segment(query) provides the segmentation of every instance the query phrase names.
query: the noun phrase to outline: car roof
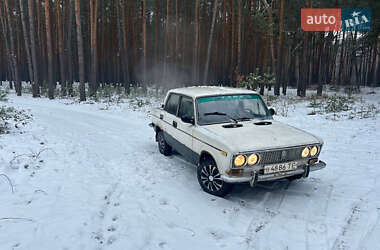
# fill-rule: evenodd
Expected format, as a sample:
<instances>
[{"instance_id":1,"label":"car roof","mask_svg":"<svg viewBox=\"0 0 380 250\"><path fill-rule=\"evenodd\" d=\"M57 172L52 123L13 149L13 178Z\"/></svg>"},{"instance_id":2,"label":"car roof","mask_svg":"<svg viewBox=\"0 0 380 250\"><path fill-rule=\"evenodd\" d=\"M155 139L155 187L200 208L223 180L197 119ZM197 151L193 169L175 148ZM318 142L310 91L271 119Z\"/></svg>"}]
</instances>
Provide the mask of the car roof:
<instances>
[{"instance_id":1,"label":"car roof","mask_svg":"<svg viewBox=\"0 0 380 250\"><path fill-rule=\"evenodd\" d=\"M213 86L194 86L190 87L178 88L170 90L169 93L176 93L189 96L194 98L206 96L222 95L239 94L257 94L257 92L250 90L238 88L225 87Z\"/></svg>"}]
</instances>

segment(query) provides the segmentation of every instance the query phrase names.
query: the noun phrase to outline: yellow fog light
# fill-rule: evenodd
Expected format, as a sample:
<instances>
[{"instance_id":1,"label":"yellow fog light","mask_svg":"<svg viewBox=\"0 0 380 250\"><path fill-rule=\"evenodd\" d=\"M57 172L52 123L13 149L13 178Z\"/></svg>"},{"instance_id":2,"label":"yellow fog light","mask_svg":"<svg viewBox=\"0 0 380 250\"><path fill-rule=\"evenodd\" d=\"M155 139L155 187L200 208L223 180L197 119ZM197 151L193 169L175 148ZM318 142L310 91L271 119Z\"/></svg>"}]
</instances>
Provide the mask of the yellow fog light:
<instances>
[{"instance_id":1,"label":"yellow fog light","mask_svg":"<svg viewBox=\"0 0 380 250\"><path fill-rule=\"evenodd\" d=\"M258 155L256 154L252 154L248 157L247 162L249 165L253 165L257 163L259 158L258 159Z\"/></svg>"},{"instance_id":2,"label":"yellow fog light","mask_svg":"<svg viewBox=\"0 0 380 250\"><path fill-rule=\"evenodd\" d=\"M240 155L236 156L234 160L234 164L236 167L240 167L244 165L246 161L246 157L243 155Z\"/></svg>"},{"instance_id":3,"label":"yellow fog light","mask_svg":"<svg viewBox=\"0 0 380 250\"><path fill-rule=\"evenodd\" d=\"M302 152L302 154L301 154L303 158L305 158L309 156L310 150L308 147L305 147Z\"/></svg>"},{"instance_id":4,"label":"yellow fog light","mask_svg":"<svg viewBox=\"0 0 380 250\"><path fill-rule=\"evenodd\" d=\"M318 152L318 147L317 146L313 146L310 151L310 155L313 156L315 156Z\"/></svg>"}]
</instances>

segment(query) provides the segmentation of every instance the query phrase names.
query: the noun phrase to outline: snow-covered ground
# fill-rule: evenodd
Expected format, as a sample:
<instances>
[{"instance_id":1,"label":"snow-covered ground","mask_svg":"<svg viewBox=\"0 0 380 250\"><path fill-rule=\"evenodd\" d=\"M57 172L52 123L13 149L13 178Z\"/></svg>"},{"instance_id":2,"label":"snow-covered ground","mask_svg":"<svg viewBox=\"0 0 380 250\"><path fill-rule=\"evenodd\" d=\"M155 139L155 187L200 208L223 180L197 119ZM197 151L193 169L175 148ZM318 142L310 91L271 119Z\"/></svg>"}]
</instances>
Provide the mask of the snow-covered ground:
<instances>
[{"instance_id":1,"label":"snow-covered ground","mask_svg":"<svg viewBox=\"0 0 380 250\"><path fill-rule=\"evenodd\" d=\"M112 108L103 104L80 104L67 100L34 99L27 94L20 98L11 93L7 105L28 110L35 117L25 128L13 129L10 134L0 135L0 249L199 249L380 249L380 139L380 115L366 119L326 119L326 115L307 116L312 109L307 107L308 101L296 102L285 109L287 117L277 116L275 118L323 137L325 144L320 158L329 164L324 170L313 172L309 178L293 182L283 181L263 183L252 189L247 185L238 185L225 199L211 196L202 191L197 182L195 168L177 155L166 157L159 154L152 129L148 127L149 119L147 112L131 110L129 102ZM380 94L363 95L366 100L379 106Z\"/></svg>"}]
</instances>

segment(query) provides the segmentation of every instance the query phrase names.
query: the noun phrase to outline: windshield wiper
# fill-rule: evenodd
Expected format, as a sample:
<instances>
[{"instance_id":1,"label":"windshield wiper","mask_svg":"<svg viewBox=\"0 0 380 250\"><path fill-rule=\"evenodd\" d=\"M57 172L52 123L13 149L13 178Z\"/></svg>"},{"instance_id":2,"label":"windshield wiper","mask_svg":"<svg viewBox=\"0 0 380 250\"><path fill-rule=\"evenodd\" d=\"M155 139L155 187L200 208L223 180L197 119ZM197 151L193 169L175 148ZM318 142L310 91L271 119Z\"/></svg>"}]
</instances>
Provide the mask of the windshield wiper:
<instances>
[{"instance_id":1,"label":"windshield wiper","mask_svg":"<svg viewBox=\"0 0 380 250\"><path fill-rule=\"evenodd\" d=\"M210 112L202 114L205 116L214 115L225 116L227 117L236 123L238 123L238 120L232 117L225 113L219 112Z\"/></svg>"}]
</instances>

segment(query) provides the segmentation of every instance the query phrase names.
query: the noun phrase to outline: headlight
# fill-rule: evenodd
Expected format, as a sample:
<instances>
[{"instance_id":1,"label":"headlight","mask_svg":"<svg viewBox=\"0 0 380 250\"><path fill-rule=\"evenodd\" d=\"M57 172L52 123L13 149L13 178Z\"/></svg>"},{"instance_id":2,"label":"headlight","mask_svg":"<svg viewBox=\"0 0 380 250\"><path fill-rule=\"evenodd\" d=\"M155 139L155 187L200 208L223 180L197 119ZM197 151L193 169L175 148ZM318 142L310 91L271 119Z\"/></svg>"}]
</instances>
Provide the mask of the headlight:
<instances>
[{"instance_id":1,"label":"headlight","mask_svg":"<svg viewBox=\"0 0 380 250\"><path fill-rule=\"evenodd\" d=\"M304 159L305 158L309 156L310 150L308 147L305 147L302 152L301 155Z\"/></svg>"},{"instance_id":2,"label":"headlight","mask_svg":"<svg viewBox=\"0 0 380 250\"><path fill-rule=\"evenodd\" d=\"M258 158L259 159L257 154L252 154L248 157L247 161L248 165L254 165L258 162Z\"/></svg>"},{"instance_id":3,"label":"headlight","mask_svg":"<svg viewBox=\"0 0 380 250\"><path fill-rule=\"evenodd\" d=\"M244 165L246 161L246 157L243 155L240 155L236 156L234 160L234 164L236 167L240 167Z\"/></svg>"},{"instance_id":4,"label":"headlight","mask_svg":"<svg viewBox=\"0 0 380 250\"><path fill-rule=\"evenodd\" d=\"M318 152L318 147L317 146L313 146L310 151L310 155L313 156L315 156Z\"/></svg>"}]
</instances>

